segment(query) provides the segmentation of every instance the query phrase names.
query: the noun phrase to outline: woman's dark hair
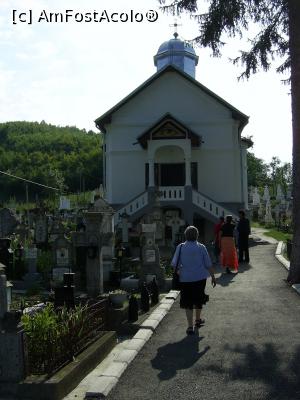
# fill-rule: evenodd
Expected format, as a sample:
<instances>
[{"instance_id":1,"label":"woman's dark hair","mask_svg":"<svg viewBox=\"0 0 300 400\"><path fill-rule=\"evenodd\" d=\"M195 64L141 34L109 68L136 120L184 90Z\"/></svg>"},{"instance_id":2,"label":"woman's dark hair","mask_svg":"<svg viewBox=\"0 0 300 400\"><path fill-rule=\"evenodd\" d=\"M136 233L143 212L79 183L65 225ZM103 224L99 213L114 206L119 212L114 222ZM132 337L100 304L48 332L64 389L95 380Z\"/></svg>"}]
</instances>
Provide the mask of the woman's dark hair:
<instances>
[{"instance_id":1,"label":"woman's dark hair","mask_svg":"<svg viewBox=\"0 0 300 400\"><path fill-rule=\"evenodd\" d=\"M233 218L232 215L227 215L226 218L226 223L231 223Z\"/></svg>"},{"instance_id":2,"label":"woman's dark hair","mask_svg":"<svg viewBox=\"0 0 300 400\"><path fill-rule=\"evenodd\" d=\"M189 241L196 241L198 238L199 233L197 228L194 226L188 226L184 232L186 240Z\"/></svg>"}]
</instances>

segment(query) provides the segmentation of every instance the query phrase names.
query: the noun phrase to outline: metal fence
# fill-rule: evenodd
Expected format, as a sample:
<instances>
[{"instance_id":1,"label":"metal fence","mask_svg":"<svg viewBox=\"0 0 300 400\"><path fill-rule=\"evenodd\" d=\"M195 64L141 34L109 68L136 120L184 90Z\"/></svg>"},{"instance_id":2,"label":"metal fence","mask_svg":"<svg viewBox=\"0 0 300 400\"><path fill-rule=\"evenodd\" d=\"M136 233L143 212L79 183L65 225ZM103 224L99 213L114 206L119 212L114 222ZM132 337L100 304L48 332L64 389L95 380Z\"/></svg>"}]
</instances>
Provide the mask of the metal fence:
<instances>
[{"instance_id":1,"label":"metal fence","mask_svg":"<svg viewBox=\"0 0 300 400\"><path fill-rule=\"evenodd\" d=\"M51 375L68 363L73 360L76 355L85 349L89 345L103 335L103 331L107 328L108 306L108 299L103 299L84 306L80 315L74 313L73 317L68 318L59 325L56 330L51 329L41 337L36 336L24 333L24 345L27 375L35 374L40 375Z\"/></svg>"}]
</instances>

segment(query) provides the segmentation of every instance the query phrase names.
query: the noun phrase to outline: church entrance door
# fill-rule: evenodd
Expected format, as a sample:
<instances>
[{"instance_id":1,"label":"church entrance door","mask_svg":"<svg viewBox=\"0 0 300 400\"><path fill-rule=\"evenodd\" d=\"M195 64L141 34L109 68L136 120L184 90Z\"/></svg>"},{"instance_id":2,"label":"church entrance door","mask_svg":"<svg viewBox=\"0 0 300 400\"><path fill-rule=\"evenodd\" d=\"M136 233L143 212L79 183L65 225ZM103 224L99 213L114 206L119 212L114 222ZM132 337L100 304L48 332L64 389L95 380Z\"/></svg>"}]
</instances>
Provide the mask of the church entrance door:
<instances>
[{"instance_id":1,"label":"church entrance door","mask_svg":"<svg viewBox=\"0 0 300 400\"><path fill-rule=\"evenodd\" d=\"M185 184L185 164L183 163L170 163L166 164L157 164L157 181L158 186L184 186Z\"/></svg>"}]
</instances>

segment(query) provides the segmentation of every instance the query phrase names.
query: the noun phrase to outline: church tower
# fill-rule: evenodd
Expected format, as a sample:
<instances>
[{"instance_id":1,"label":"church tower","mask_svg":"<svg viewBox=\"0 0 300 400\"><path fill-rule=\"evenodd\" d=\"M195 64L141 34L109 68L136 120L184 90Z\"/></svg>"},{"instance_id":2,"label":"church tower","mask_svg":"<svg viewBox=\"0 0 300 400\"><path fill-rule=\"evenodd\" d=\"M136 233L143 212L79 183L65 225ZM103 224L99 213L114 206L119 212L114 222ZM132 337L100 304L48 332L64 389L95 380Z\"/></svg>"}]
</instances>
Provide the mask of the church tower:
<instances>
[{"instance_id":1,"label":"church tower","mask_svg":"<svg viewBox=\"0 0 300 400\"><path fill-rule=\"evenodd\" d=\"M173 65L177 67L194 78L195 80L195 69L198 62L198 57L195 52L192 46L186 42L178 39L178 34L176 31L174 34L174 38L161 44L156 55L154 57L154 63L158 71L167 65Z\"/></svg>"}]
</instances>

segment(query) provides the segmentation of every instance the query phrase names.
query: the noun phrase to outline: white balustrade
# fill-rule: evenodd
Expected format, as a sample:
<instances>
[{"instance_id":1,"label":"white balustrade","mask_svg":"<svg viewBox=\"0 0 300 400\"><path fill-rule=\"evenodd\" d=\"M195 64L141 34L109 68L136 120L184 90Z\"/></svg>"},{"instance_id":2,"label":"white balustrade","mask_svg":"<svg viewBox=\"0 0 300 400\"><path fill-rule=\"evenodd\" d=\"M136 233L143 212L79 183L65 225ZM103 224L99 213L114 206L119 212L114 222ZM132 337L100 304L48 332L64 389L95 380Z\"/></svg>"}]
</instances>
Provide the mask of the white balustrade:
<instances>
[{"instance_id":1,"label":"white balustrade","mask_svg":"<svg viewBox=\"0 0 300 400\"><path fill-rule=\"evenodd\" d=\"M140 195L129 202L123 207L116 211L114 215L114 224L117 225L121 220L121 215L125 213L130 216L146 206L148 203L148 192L145 192Z\"/></svg>"},{"instance_id":2,"label":"white balustrade","mask_svg":"<svg viewBox=\"0 0 300 400\"><path fill-rule=\"evenodd\" d=\"M164 187L159 187L160 197L159 195L159 200L162 201L167 201L171 200L176 201L183 201L185 197L185 191L184 186L178 186L170 187L172 186L168 186Z\"/></svg>"},{"instance_id":3,"label":"white balustrade","mask_svg":"<svg viewBox=\"0 0 300 400\"><path fill-rule=\"evenodd\" d=\"M194 190L193 189L192 198L193 204L204 210L215 217L218 218L222 216L224 217L227 215L232 215L234 219L238 219L238 216L233 214L231 211L223 207L219 204L198 192Z\"/></svg>"},{"instance_id":4,"label":"white balustrade","mask_svg":"<svg viewBox=\"0 0 300 400\"><path fill-rule=\"evenodd\" d=\"M232 215L235 220L239 217L230 211L230 210L223 207L219 204L213 200L194 190L193 189L192 196L192 200L193 204L200 208L216 218L228 215ZM130 216L134 214L143 208L148 205L148 192L144 192L134 199L129 202L123 207L118 210L117 211L114 216L114 224L117 225L121 220L121 216L124 212ZM185 198L185 190L184 186L166 186L164 187L159 187L159 199L161 202L166 201L183 201Z\"/></svg>"}]
</instances>

